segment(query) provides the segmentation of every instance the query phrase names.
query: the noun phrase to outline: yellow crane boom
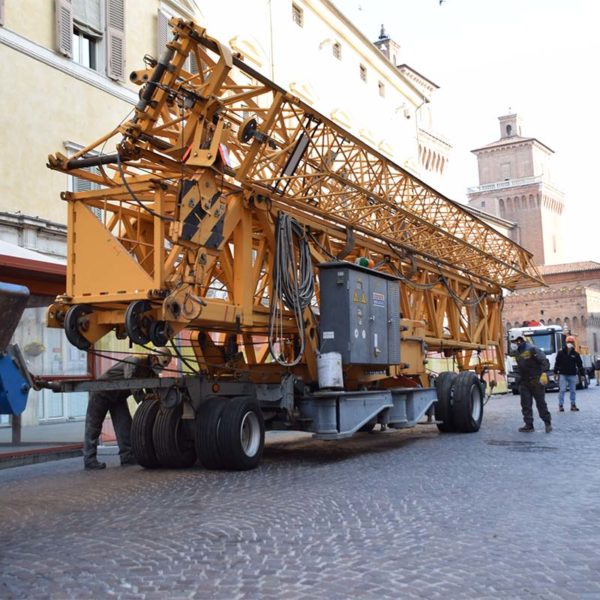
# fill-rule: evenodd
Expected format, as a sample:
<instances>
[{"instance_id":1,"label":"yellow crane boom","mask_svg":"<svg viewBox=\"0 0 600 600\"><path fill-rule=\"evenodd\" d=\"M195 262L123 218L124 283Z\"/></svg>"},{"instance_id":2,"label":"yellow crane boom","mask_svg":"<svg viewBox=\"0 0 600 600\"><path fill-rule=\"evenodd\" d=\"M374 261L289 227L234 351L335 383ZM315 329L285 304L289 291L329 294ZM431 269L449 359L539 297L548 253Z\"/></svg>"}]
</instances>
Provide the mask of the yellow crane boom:
<instances>
[{"instance_id":1,"label":"yellow crane boom","mask_svg":"<svg viewBox=\"0 0 600 600\"><path fill-rule=\"evenodd\" d=\"M49 167L93 182L96 190L61 195L68 203L68 268L66 293L49 309L49 325L64 328L71 342L86 349L111 330L138 343L163 344L184 329L190 329L200 367L214 372L229 364L263 378L278 368L292 366L310 380L316 378L314 358L319 346L319 263L363 260L378 272L400 280L400 306L404 341L455 354L462 369L468 367L472 351L496 350L496 364L502 367L502 289L542 283L530 253L491 227L254 70L194 23L172 18L173 38L158 61L147 56L145 68L131 73L131 80L142 87L133 117L69 158L59 153L48 156ZM378 376L368 369L354 368L349 375L350 385L404 375L423 376L423 362L416 359L388 368ZM279 288L286 282L305 292L316 291L301 302L291 301ZM210 332L230 341L243 352L226 354ZM103 153L115 140L116 152Z\"/></svg>"}]
</instances>

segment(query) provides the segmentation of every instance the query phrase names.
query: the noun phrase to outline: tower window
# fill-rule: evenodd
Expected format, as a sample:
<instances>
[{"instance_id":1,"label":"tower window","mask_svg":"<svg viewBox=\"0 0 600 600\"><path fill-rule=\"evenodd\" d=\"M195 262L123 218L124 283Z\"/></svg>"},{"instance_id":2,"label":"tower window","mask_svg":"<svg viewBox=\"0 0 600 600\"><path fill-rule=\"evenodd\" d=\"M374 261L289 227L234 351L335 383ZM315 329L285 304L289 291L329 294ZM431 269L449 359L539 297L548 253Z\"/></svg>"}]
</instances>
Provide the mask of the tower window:
<instances>
[{"instance_id":1,"label":"tower window","mask_svg":"<svg viewBox=\"0 0 600 600\"><path fill-rule=\"evenodd\" d=\"M303 27L303 9L301 8L297 5L293 3L292 6L292 16L293 20L298 26Z\"/></svg>"},{"instance_id":2,"label":"tower window","mask_svg":"<svg viewBox=\"0 0 600 600\"><path fill-rule=\"evenodd\" d=\"M506 127L506 130L507 136L511 136L512 134L512 127L509 123Z\"/></svg>"},{"instance_id":3,"label":"tower window","mask_svg":"<svg viewBox=\"0 0 600 600\"><path fill-rule=\"evenodd\" d=\"M341 45L339 42L335 42L333 45L332 49L333 55L336 59L341 60L342 50Z\"/></svg>"},{"instance_id":4,"label":"tower window","mask_svg":"<svg viewBox=\"0 0 600 600\"><path fill-rule=\"evenodd\" d=\"M360 73L360 78L363 82L367 82L367 67L362 64L361 63L359 67Z\"/></svg>"},{"instance_id":5,"label":"tower window","mask_svg":"<svg viewBox=\"0 0 600 600\"><path fill-rule=\"evenodd\" d=\"M378 88L380 97L385 97L385 86L383 82L379 81L378 84Z\"/></svg>"}]
</instances>

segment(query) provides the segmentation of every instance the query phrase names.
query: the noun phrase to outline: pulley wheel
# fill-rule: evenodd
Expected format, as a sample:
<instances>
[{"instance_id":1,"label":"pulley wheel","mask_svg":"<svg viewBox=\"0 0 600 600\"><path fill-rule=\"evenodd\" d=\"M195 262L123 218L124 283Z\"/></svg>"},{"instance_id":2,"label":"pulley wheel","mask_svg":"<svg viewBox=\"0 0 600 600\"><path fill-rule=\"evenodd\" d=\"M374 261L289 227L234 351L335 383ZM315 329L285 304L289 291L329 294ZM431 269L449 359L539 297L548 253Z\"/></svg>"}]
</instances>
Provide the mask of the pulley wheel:
<instances>
[{"instance_id":1,"label":"pulley wheel","mask_svg":"<svg viewBox=\"0 0 600 600\"><path fill-rule=\"evenodd\" d=\"M87 350L93 345L90 341L82 335L81 331L83 323L79 320L84 316L92 313L92 308L87 305L72 305L65 314L64 324L64 328L66 336L70 343L81 350Z\"/></svg>"},{"instance_id":2,"label":"pulley wheel","mask_svg":"<svg viewBox=\"0 0 600 600\"><path fill-rule=\"evenodd\" d=\"M245 119L241 125L238 132L238 138L240 142L245 143L249 143L253 138L257 130L257 120L252 116Z\"/></svg>"},{"instance_id":3,"label":"pulley wheel","mask_svg":"<svg viewBox=\"0 0 600 600\"><path fill-rule=\"evenodd\" d=\"M165 346L171 337L171 329L166 321L152 321L149 332L149 338L152 343L156 346Z\"/></svg>"},{"instance_id":4,"label":"pulley wheel","mask_svg":"<svg viewBox=\"0 0 600 600\"><path fill-rule=\"evenodd\" d=\"M131 341L136 344L145 345L150 341L150 327L152 323L151 317L145 313L151 310L151 302L144 300L139 300L131 303L128 307L125 313L125 329Z\"/></svg>"}]
</instances>

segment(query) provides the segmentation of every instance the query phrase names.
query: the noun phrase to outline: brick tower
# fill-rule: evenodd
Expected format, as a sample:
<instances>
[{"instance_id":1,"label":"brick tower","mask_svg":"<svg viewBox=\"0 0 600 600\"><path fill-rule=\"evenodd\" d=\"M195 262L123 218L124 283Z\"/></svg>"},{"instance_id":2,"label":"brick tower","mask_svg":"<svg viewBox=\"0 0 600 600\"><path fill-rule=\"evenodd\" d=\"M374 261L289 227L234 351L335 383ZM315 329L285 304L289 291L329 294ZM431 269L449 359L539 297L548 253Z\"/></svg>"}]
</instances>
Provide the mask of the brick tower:
<instances>
[{"instance_id":1,"label":"brick tower","mask_svg":"<svg viewBox=\"0 0 600 600\"><path fill-rule=\"evenodd\" d=\"M552 184L550 162L553 150L535 138L522 136L520 119L515 113L499 117L501 133L500 139L472 151L478 158L479 185L468 190L468 205L517 223L512 237L520 244L532 252L537 265L556 264L563 261L563 237L561 225L561 217L564 207L564 194Z\"/></svg>"}]
</instances>

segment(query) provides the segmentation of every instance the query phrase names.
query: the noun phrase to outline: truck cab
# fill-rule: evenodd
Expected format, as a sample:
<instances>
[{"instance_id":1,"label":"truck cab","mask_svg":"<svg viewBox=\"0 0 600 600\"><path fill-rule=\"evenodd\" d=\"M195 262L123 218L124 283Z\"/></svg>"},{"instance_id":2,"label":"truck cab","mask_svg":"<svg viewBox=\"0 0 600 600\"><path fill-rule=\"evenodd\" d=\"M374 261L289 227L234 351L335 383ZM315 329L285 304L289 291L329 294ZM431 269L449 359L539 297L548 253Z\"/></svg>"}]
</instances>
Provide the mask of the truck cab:
<instances>
[{"instance_id":1,"label":"truck cab","mask_svg":"<svg viewBox=\"0 0 600 600\"><path fill-rule=\"evenodd\" d=\"M528 326L512 328L508 330L507 348L510 348L510 343L520 336L524 337L526 341L542 349L545 353L550 365L547 373L548 379L546 386L547 391L558 390L559 386L558 377L554 375L554 367L558 351L564 346L567 333L559 325L544 325L537 322L531 322ZM584 367L584 374L579 376L578 389L588 388L593 372L592 361L586 346L581 345L577 339L576 348L581 357ZM520 379L515 357L511 354L506 358L507 384L514 394L518 394Z\"/></svg>"},{"instance_id":2,"label":"truck cab","mask_svg":"<svg viewBox=\"0 0 600 600\"><path fill-rule=\"evenodd\" d=\"M543 325L539 324L513 328L508 331L507 348L510 348L510 343L514 341L517 337L522 336L528 342L538 347L543 350L550 364L547 374L548 378L548 382L546 386L547 391L558 389L558 380L553 371L557 353L562 348L566 335L561 327L557 325ZM514 354L510 353L506 360L507 368L507 384L514 394L518 394L520 379L518 368Z\"/></svg>"}]
</instances>

